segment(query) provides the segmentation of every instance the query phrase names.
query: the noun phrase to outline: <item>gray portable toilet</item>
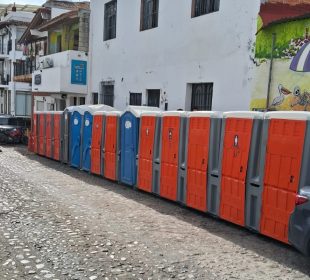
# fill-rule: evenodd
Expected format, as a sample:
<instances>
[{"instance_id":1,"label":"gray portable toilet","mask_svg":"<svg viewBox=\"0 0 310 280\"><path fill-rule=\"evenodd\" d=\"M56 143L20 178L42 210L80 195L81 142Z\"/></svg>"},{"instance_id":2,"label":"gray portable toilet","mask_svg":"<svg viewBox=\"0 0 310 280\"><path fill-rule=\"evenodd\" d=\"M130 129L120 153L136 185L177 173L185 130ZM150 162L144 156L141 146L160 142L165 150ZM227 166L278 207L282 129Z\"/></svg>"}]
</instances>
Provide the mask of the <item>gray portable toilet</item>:
<instances>
[{"instance_id":1,"label":"gray portable toilet","mask_svg":"<svg viewBox=\"0 0 310 280\"><path fill-rule=\"evenodd\" d=\"M61 162L66 164L70 164L70 157L71 159L70 150L70 121L72 113L75 107L73 106L69 107L68 107L64 110L62 118L62 123L61 146Z\"/></svg>"},{"instance_id":2,"label":"gray portable toilet","mask_svg":"<svg viewBox=\"0 0 310 280\"><path fill-rule=\"evenodd\" d=\"M161 126L161 112L145 112L141 114L140 121L139 146L137 160L138 173L137 178L137 183L136 187L141 190L152 193L158 194L159 187L160 161L160 148Z\"/></svg>"},{"instance_id":3,"label":"gray portable toilet","mask_svg":"<svg viewBox=\"0 0 310 280\"><path fill-rule=\"evenodd\" d=\"M186 134L187 118L186 120L187 113L182 111L173 111L169 112L163 112L162 115L161 129L160 160L160 187L158 192L161 197L174 201L178 201L180 195L178 191L179 171L179 166L183 164L185 160L185 148Z\"/></svg>"},{"instance_id":4,"label":"gray portable toilet","mask_svg":"<svg viewBox=\"0 0 310 280\"><path fill-rule=\"evenodd\" d=\"M249 162L250 158L259 152L259 142L255 140L262 135L262 127L264 114L257 112L245 112L228 112L223 114L223 121L221 141L220 168L219 178L217 188L211 188L211 205L209 212L223 219L242 226L246 226L246 215L251 216L253 212L256 212L258 206L254 200L246 201L246 195L248 192L246 188L247 184Z\"/></svg>"},{"instance_id":5,"label":"gray portable toilet","mask_svg":"<svg viewBox=\"0 0 310 280\"><path fill-rule=\"evenodd\" d=\"M310 112L271 112L265 114L264 131L264 144L265 150L264 171L262 183L262 201L260 221L260 233L285 243L290 243L302 252L310 254L310 224L309 220L310 206L310 125Z\"/></svg>"},{"instance_id":6,"label":"gray portable toilet","mask_svg":"<svg viewBox=\"0 0 310 280\"><path fill-rule=\"evenodd\" d=\"M181 142L185 144L181 154L179 169L179 175L178 192L179 194L178 201L182 204L195 209L205 212L207 211L207 205L209 178L209 171L213 171L210 167L214 166L214 160L218 164L220 142L221 124L222 118L220 113L207 111L200 112L188 112L185 138Z\"/></svg>"}]
</instances>

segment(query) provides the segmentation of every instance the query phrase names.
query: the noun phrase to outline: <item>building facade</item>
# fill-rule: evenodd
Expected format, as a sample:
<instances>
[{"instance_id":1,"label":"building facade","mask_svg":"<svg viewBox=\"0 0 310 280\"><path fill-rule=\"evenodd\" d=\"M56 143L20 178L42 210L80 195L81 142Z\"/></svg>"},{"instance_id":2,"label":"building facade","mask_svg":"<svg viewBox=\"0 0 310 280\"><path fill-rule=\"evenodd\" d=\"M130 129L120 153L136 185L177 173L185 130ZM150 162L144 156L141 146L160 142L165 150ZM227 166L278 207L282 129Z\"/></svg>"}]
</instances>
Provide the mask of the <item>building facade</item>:
<instances>
[{"instance_id":1,"label":"building facade","mask_svg":"<svg viewBox=\"0 0 310 280\"><path fill-rule=\"evenodd\" d=\"M16 81L15 78L16 73L15 68L15 64L19 61L23 59L23 52L21 47L18 42L21 37L34 16L33 12L37 7L33 6L24 8L30 11L20 11L24 7L14 5L9 7L11 10L2 11L0 23L0 114L10 114L14 116L31 116L31 83L28 81Z\"/></svg>"},{"instance_id":2,"label":"building facade","mask_svg":"<svg viewBox=\"0 0 310 280\"><path fill-rule=\"evenodd\" d=\"M50 10L50 19L39 25L36 29L38 34L46 34L46 45L47 51L46 55L39 57L37 67L33 72L32 77L33 111L46 111L63 110L68 106L85 104L88 91L88 84L87 79L89 32L89 20L90 16L89 3L85 2L53 1L51 0L45 3L43 7Z\"/></svg>"},{"instance_id":3,"label":"building facade","mask_svg":"<svg viewBox=\"0 0 310 280\"><path fill-rule=\"evenodd\" d=\"M250 105L253 64L251 60L257 24L257 18L261 0L250 1L246 0L171 0L167 1L157 0L91 0L90 52L91 62L89 73L89 102L98 103L104 103L123 110L128 104L156 106L168 110L248 110Z\"/></svg>"}]
</instances>

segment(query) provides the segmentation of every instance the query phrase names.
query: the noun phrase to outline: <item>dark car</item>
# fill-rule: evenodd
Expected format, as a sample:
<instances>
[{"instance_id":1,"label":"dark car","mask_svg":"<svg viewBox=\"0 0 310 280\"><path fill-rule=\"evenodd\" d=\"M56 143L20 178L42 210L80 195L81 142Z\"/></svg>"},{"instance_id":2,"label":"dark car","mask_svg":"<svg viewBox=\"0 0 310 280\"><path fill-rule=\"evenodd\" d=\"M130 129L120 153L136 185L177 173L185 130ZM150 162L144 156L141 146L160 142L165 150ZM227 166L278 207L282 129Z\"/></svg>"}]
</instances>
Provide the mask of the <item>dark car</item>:
<instances>
[{"instance_id":1,"label":"dark car","mask_svg":"<svg viewBox=\"0 0 310 280\"><path fill-rule=\"evenodd\" d=\"M0 115L0 143L3 144L15 144L22 143L27 144L28 136L28 131L30 127L30 122L31 124L30 118L24 118L14 117L7 115Z\"/></svg>"},{"instance_id":2,"label":"dark car","mask_svg":"<svg viewBox=\"0 0 310 280\"><path fill-rule=\"evenodd\" d=\"M289 240L291 244L303 253L308 256L310 256L310 186L305 186L307 187L302 188L296 198L296 206L294 211L290 218L289 233Z\"/></svg>"}]
</instances>

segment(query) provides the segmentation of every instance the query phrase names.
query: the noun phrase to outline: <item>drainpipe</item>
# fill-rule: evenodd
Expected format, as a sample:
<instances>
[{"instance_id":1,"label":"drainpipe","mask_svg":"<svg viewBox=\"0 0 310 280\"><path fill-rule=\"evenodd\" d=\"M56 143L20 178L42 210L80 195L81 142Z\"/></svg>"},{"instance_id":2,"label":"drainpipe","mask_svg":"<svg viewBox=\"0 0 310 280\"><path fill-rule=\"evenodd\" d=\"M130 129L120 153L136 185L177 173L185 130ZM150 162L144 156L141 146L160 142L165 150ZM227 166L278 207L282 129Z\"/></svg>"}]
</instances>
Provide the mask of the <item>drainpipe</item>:
<instances>
[{"instance_id":1,"label":"drainpipe","mask_svg":"<svg viewBox=\"0 0 310 280\"><path fill-rule=\"evenodd\" d=\"M273 61L274 57L274 53L276 38L276 33L273 33L272 36L272 46L270 58L270 66L269 71L268 84L267 97L266 108L267 112L269 110L270 100L271 85L272 79Z\"/></svg>"}]
</instances>

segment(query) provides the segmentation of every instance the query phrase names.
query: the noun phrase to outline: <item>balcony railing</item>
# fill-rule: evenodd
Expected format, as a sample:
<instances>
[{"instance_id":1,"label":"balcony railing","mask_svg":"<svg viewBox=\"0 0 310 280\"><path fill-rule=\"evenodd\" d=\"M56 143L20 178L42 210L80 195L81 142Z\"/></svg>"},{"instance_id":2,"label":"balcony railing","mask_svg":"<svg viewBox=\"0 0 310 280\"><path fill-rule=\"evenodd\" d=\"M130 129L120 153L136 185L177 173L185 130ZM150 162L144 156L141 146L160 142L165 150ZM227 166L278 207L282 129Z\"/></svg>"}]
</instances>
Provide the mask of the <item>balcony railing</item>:
<instances>
[{"instance_id":1,"label":"balcony railing","mask_svg":"<svg viewBox=\"0 0 310 280\"><path fill-rule=\"evenodd\" d=\"M32 74L36 69L36 60L29 60L25 61L21 61L14 63L14 77L19 76Z\"/></svg>"}]
</instances>

